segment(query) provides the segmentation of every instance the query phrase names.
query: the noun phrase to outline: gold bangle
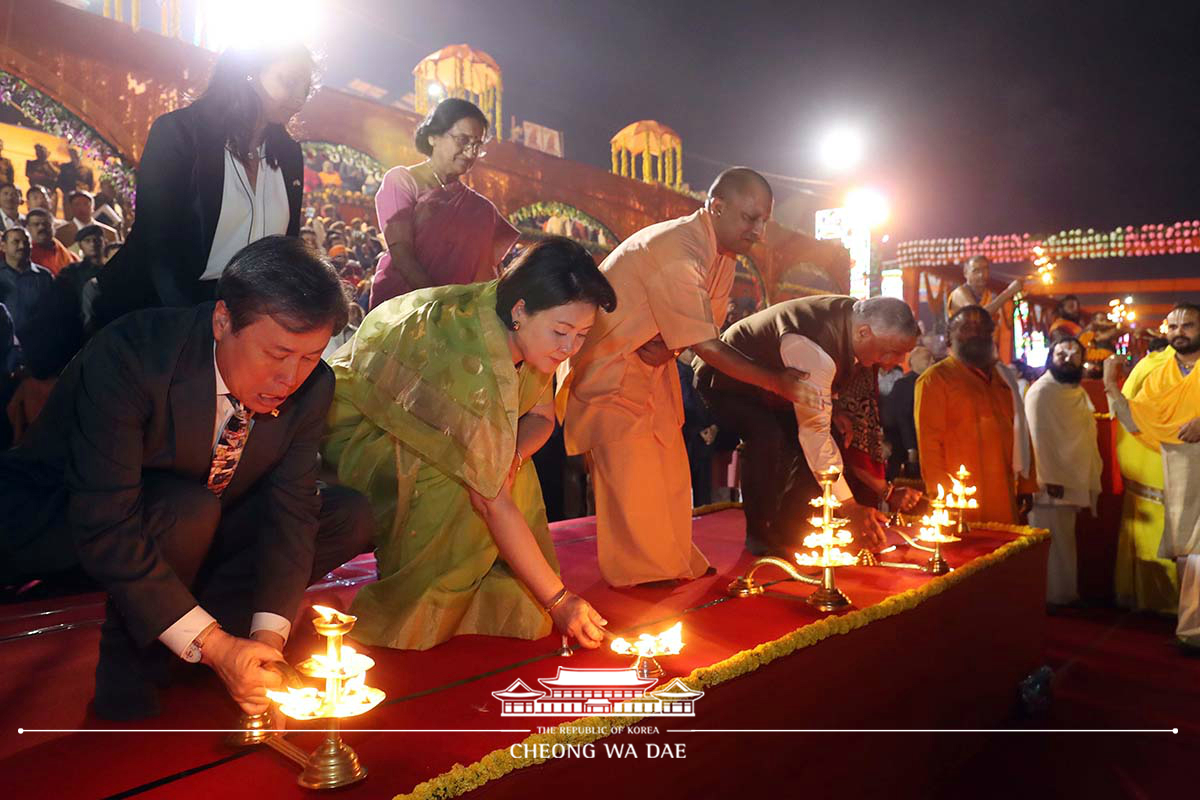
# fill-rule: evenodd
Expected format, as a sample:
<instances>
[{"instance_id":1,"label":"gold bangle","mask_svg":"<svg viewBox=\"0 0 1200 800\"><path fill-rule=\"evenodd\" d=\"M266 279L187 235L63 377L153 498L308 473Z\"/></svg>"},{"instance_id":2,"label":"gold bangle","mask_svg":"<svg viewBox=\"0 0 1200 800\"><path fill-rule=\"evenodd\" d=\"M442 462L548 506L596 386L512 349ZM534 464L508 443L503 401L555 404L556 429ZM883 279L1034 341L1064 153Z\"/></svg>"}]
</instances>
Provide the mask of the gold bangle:
<instances>
[{"instance_id":1,"label":"gold bangle","mask_svg":"<svg viewBox=\"0 0 1200 800\"><path fill-rule=\"evenodd\" d=\"M557 592L548 603L544 606L546 611L551 611L559 605L566 599L568 592L565 586Z\"/></svg>"}]
</instances>

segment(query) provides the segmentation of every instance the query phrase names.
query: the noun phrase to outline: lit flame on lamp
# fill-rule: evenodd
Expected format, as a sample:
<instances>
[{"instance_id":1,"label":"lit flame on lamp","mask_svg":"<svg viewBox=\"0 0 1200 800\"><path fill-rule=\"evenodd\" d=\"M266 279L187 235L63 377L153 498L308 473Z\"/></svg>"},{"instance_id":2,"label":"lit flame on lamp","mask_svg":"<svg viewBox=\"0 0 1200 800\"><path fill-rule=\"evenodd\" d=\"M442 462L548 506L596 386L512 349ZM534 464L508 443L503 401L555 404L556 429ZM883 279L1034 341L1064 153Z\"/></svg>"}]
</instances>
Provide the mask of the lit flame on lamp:
<instances>
[{"instance_id":1,"label":"lit flame on lamp","mask_svg":"<svg viewBox=\"0 0 1200 800\"><path fill-rule=\"evenodd\" d=\"M343 643L344 636L354 628L356 617L325 606L316 605L312 607L318 616L312 620L317 633L326 639L325 652L313 654L296 668L298 673L325 681L324 690L313 687L289 688L285 691L266 690L268 697L278 704L281 712L292 719L301 720L327 719L328 723L325 741L305 759L302 752L279 744L277 749L305 766L298 783L307 788L316 789L335 788L359 781L368 774L353 750L341 740L339 719L360 715L377 706L386 696L384 691L365 685L365 673L375 665L374 660Z\"/></svg>"},{"instance_id":2,"label":"lit flame on lamp","mask_svg":"<svg viewBox=\"0 0 1200 800\"><path fill-rule=\"evenodd\" d=\"M641 657L653 657L667 655L676 655L681 651L684 645L682 638L682 622L677 622L674 626L657 635L641 634L636 641L631 642L619 637L613 640L610 646L614 652L624 655L635 655Z\"/></svg>"},{"instance_id":3,"label":"lit flame on lamp","mask_svg":"<svg viewBox=\"0 0 1200 800\"><path fill-rule=\"evenodd\" d=\"M931 500L931 513L922 517L917 540L933 544L932 554L925 567L925 571L938 576L951 570L941 554L941 545L961 541L960 537L944 533L942 529L954 525L945 497L944 488L939 484L937 497ZM957 511L961 515L962 508ZM972 494L975 489L971 486ZM966 471L960 469L960 473Z\"/></svg>"},{"instance_id":4,"label":"lit flame on lamp","mask_svg":"<svg viewBox=\"0 0 1200 800\"><path fill-rule=\"evenodd\" d=\"M1054 283L1054 271L1057 265L1049 256L1045 248L1039 245L1033 248L1033 263L1036 268L1036 276L1043 284L1048 285Z\"/></svg>"},{"instance_id":5,"label":"lit flame on lamp","mask_svg":"<svg viewBox=\"0 0 1200 800\"><path fill-rule=\"evenodd\" d=\"M619 654L637 656L633 666L636 670L639 678L661 677L665 672L655 659L662 656L679 654L684 645L682 638L682 623L678 622L672 627L657 635L642 634L633 643L619 637L613 640L610 646L612 651Z\"/></svg>"},{"instance_id":6,"label":"lit flame on lamp","mask_svg":"<svg viewBox=\"0 0 1200 800\"><path fill-rule=\"evenodd\" d=\"M943 501L949 509L978 509L978 501L974 496L977 492L977 487L964 483L972 474L961 464L959 470L951 477L952 487L949 495L944 495L942 484L938 485L938 500Z\"/></svg>"},{"instance_id":7,"label":"lit flame on lamp","mask_svg":"<svg viewBox=\"0 0 1200 800\"><path fill-rule=\"evenodd\" d=\"M939 491L939 497L931 501L932 509L930 514L922 517L917 540L931 543L951 543L961 541L959 537L943 533L941 528L953 526L954 522L951 518L949 510L941 501L941 491ZM939 490L943 489L939 484Z\"/></svg>"},{"instance_id":8,"label":"lit flame on lamp","mask_svg":"<svg viewBox=\"0 0 1200 800\"><path fill-rule=\"evenodd\" d=\"M1107 316L1110 321L1119 325L1126 322L1132 322L1136 320L1136 314L1130 307L1133 302L1133 296L1128 296L1123 299L1113 299L1109 301L1109 310Z\"/></svg>"},{"instance_id":9,"label":"lit flame on lamp","mask_svg":"<svg viewBox=\"0 0 1200 800\"><path fill-rule=\"evenodd\" d=\"M811 551L804 553L794 553L795 562L801 566L816 567L852 566L857 563L857 556L843 549L853 544L853 534L844 528L848 520L833 517L833 510L843 505L830 491L825 491L822 496L810 500L810 505L822 509L822 516L809 518L809 524L817 530L805 536L802 544Z\"/></svg>"}]
</instances>

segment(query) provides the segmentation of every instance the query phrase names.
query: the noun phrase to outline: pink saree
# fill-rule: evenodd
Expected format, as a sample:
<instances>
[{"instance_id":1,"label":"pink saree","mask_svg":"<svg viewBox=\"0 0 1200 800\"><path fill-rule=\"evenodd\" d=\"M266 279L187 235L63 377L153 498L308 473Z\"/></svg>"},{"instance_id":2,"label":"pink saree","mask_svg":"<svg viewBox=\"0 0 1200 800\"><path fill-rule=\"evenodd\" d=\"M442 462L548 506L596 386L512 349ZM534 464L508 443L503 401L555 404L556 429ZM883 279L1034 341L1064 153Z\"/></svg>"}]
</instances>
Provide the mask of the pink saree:
<instances>
[{"instance_id":1,"label":"pink saree","mask_svg":"<svg viewBox=\"0 0 1200 800\"><path fill-rule=\"evenodd\" d=\"M488 199L460 182L422 192L406 168L398 167L388 171L376 197L377 214L382 228L389 222L412 218L416 260L437 286L470 283L495 277L498 263L520 236ZM421 287L410 286L399 270L392 269L390 253L382 256L373 279L370 300L371 309L384 301Z\"/></svg>"}]
</instances>

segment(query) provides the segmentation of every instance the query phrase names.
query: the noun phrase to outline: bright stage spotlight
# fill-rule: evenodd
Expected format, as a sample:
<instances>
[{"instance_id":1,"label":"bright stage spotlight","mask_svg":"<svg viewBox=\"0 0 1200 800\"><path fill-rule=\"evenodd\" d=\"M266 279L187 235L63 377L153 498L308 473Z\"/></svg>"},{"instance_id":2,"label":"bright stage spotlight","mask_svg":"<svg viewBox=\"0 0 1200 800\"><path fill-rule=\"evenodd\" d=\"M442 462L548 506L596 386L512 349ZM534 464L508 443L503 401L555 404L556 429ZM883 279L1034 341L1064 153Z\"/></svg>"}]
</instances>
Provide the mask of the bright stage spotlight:
<instances>
[{"instance_id":1,"label":"bright stage spotlight","mask_svg":"<svg viewBox=\"0 0 1200 800\"><path fill-rule=\"evenodd\" d=\"M435 101L439 101L445 97L445 88L439 83L435 81L429 84L427 88L427 93L430 99Z\"/></svg>"},{"instance_id":2,"label":"bright stage spotlight","mask_svg":"<svg viewBox=\"0 0 1200 800\"><path fill-rule=\"evenodd\" d=\"M861 162L865 153L865 141L860 131L850 127L840 127L829 130L821 139L818 148L819 157L823 165L832 170L843 172L854 168Z\"/></svg>"},{"instance_id":3,"label":"bright stage spotlight","mask_svg":"<svg viewBox=\"0 0 1200 800\"><path fill-rule=\"evenodd\" d=\"M323 13L321 0L202 0L197 9L197 24L204 32L205 47L219 52L231 47L244 48L266 47L297 42L315 48L323 32Z\"/></svg>"},{"instance_id":4,"label":"bright stage spotlight","mask_svg":"<svg viewBox=\"0 0 1200 800\"><path fill-rule=\"evenodd\" d=\"M890 213L888 201L882 193L874 189L862 187L851 190L846 196L844 205L856 219L863 220L870 228L875 228L887 221Z\"/></svg>"}]
</instances>

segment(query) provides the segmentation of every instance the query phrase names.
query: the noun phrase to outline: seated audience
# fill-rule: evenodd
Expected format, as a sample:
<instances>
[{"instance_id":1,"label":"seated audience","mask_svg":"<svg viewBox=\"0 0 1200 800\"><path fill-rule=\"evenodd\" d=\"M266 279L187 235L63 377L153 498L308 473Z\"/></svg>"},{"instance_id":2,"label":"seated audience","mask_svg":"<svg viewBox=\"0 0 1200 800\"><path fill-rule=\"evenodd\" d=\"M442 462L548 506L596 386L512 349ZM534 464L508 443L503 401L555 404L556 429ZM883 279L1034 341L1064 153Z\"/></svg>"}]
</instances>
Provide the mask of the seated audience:
<instances>
[{"instance_id":1,"label":"seated audience","mask_svg":"<svg viewBox=\"0 0 1200 800\"><path fill-rule=\"evenodd\" d=\"M30 209L26 217L26 226L31 238L31 257L32 261L48 269L55 275L59 274L64 267L80 259L55 237L53 219L49 211L41 208ZM103 235L103 231L97 226L92 226L98 231Z\"/></svg>"},{"instance_id":2,"label":"seated audience","mask_svg":"<svg viewBox=\"0 0 1200 800\"><path fill-rule=\"evenodd\" d=\"M113 228L94 219L94 199L90 193L80 190L76 190L67 195L67 201L68 211L71 216L67 223L56 230L55 235L65 246L69 247L73 245L79 230L91 225L98 225L107 241L114 242L119 238L117 231Z\"/></svg>"},{"instance_id":3,"label":"seated audience","mask_svg":"<svg viewBox=\"0 0 1200 800\"><path fill-rule=\"evenodd\" d=\"M0 184L0 223L5 231L15 227L24 226L24 219L20 212L20 207L23 201L21 190L12 183Z\"/></svg>"}]
</instances>

